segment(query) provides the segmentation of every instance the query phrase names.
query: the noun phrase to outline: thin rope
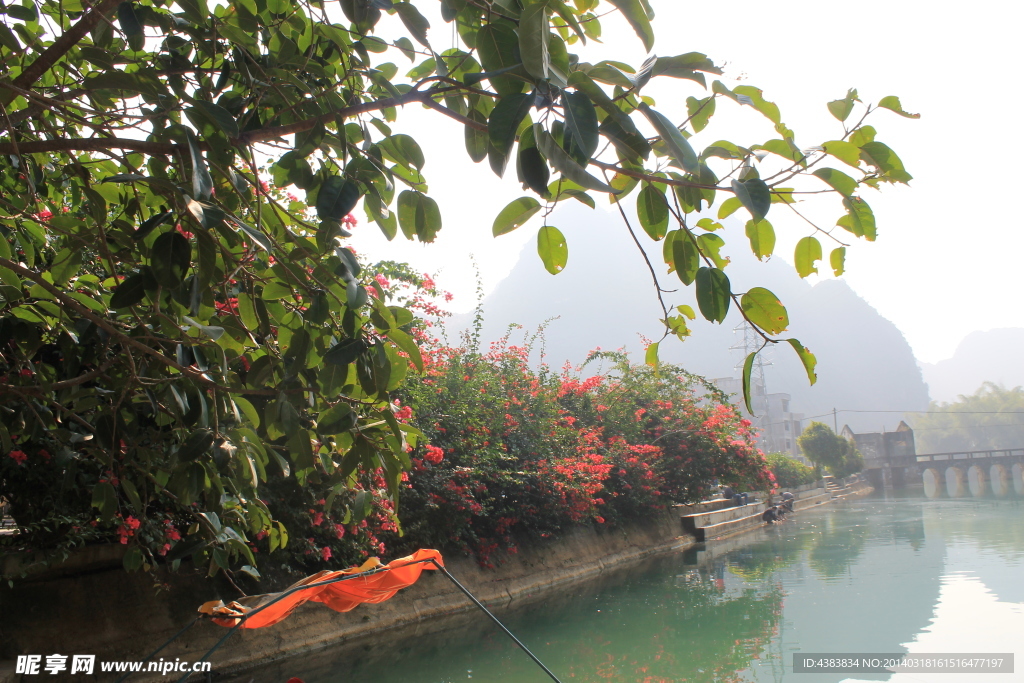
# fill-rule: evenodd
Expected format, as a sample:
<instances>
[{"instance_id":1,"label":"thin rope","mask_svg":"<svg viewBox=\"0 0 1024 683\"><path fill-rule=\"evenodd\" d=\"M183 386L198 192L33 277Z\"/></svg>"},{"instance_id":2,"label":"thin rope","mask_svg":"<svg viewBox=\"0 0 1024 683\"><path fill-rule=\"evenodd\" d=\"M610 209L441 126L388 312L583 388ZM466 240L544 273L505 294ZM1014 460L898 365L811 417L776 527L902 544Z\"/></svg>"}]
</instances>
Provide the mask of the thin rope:
<instances>
[{"instance_id":1,"label":"thin rope","mask_svg":"<svg viewBox=\"0 0 1024 683\"><path fill-rule=\"evenodd\" d=\"M182 635L198 622L202 615L197 615L195 619L183 628L162 645L155 650L142 661L143 664L147 663L161 651ZM127 672L115 681L115 683L123 683L133 672Z\"/></svg>"},{"instance_id":2,"label":"thin rope","mask_svg":"<svg viewBox=\"0 0 1024 683\"><path fill-rule=\"evenodd\" d=\"M496 616L492 613L442 566L432 558L428 561L432 563L462 592L480 609L486 614L539 666L547 673L549 677L557 683L561 683L560 679L537 657L506 627L500 622Z\"/></svg>"}]
</instances>

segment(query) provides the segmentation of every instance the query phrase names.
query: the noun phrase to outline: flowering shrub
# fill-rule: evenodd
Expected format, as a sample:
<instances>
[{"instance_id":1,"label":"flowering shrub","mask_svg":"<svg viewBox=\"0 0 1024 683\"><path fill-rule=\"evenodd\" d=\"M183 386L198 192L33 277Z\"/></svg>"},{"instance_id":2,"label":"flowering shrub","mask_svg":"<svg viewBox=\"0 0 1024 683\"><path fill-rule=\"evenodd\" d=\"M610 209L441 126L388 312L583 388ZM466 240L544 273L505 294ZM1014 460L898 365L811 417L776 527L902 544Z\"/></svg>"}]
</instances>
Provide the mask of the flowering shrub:
<instances>
[{"instance_id":1,"label":"flowering shrub","mask_svg":"<svg viewBox=\"0 0 1024 683\"><path fill-rule=\"evenodd\" d=\"M783 453L771 453L766 456L767 462L779 485L783 489L791 489L811 483L820 478L820 473L815 469L797 461Z\"/></svg>"},{"instance_id":2,"label":"flowering shrub","mask_svg":"<svg viewBox=\"0 0 1024 683\"><path fill-rule=\"evenodd\" d=\"M623 354L596 353L584 368L556 373L544 366L536 370L529 365L529 344L513 345L507 336L482 353L438 344L429 350L425 373L406 382L402 402L412 408L413 420L428 438L412 454L412 471L402 495L401 515L406 536L392 541L400 548L419 546L456 548L475 555L483 566L492 566L496 550L515 551L518 539L550 536L575 523L607 524L638 518L674 503L699 501L716 480L747 490L773 490L773 476L755 445L752 427L714 386L675 367L663 366L660 372L630 364ZM585 377L580 372L598 361L611 363L610 371Z\"/></svg>"}]
</instances>

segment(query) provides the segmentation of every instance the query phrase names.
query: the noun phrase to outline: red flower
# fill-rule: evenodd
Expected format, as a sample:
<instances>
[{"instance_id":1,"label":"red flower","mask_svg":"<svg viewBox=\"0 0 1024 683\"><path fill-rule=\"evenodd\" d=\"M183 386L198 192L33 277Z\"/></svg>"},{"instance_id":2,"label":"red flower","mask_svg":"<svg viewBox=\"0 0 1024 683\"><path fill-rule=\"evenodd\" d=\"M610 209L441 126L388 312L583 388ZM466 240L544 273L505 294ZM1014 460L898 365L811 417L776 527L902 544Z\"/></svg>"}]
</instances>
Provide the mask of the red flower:
<instances>
[{"instance_id":1,"label":"red flower","mask_svg":"<svg viewBox=\"0 0 1024 683\"><path fill-rule=\"evenodd\" d=\"M433 446L426 446L426 453L423 458L428 462L434 465L437 465L441 463L444 457L444 453L443 449Z\"/></svg>"},{"instance_id":2,"label":"red flower","mask_svg":"<svg viewBox=\"0 0 1024 683\"><path fill-rule=\"evenodd\" d=\"M15 460L19 465L24 464L27 459L27 455L23 451L19 450L14 450L9 453L9 456Z\"/></svg>"}]
</instances>

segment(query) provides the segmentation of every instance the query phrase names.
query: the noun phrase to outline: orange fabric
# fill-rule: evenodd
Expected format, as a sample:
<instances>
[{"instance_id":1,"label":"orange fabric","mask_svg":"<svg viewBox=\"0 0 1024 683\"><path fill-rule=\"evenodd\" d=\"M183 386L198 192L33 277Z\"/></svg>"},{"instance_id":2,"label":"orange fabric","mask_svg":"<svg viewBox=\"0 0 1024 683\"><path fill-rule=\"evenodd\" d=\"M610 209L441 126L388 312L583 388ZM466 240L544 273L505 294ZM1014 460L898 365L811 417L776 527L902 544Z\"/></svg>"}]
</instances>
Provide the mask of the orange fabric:
<instances>
[{"instance_id":1,"label":"orange fabric","mask_svg":"<svg viewBox=\"0 0 1024 683\"><path fill-rule=\"evenodd\" d=\"M339 612L346 612L363 603L379 603L390 599L399 590L416 582L424 569L433 570L435 566L429 562L411 563L431 559L443 566L441 555L437 550L421 549L409 556L395 560L383 566L386 571L293 592L245 620L240 628L259 628L275 624L283 620L300 605L308 601L320 602ZM235 626L242 617L273 601L286 591L247 597L225 604L221 601L206 602L199 608L199 612L213 616L213 623L228 627ZM305 585L318 583L343 576L361 573L381 566L380 559L373 557L360 566L340 571L321 571L294 584L288 590Z\"/></svg>"}]
</instances>

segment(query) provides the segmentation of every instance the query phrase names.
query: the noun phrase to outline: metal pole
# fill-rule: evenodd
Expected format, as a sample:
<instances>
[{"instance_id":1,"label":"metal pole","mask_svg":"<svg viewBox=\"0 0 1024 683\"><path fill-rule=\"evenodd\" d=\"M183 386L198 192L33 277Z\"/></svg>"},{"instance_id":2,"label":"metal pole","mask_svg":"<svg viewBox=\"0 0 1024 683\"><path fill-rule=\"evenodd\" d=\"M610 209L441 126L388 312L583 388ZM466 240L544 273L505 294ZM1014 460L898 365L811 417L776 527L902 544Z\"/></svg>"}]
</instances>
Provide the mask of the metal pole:
<instances>
[{"instance_id":1,"label":"metal pole","mask_svg":"<svg viewBox=\"0 0 1024 683\"><path fill-rule=\"evenodd\" d=\"M474 596L463 586L441 565L432 559L430 561L464 594L479 608L491 618L498 627L502 630L538 665L557 683L561 683L560 679L545 665L508 629Z\"/></svg>"}]
</instances>

